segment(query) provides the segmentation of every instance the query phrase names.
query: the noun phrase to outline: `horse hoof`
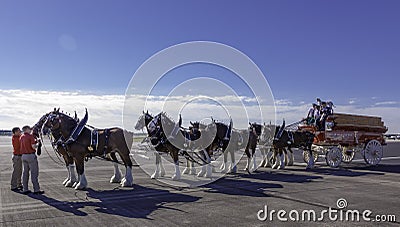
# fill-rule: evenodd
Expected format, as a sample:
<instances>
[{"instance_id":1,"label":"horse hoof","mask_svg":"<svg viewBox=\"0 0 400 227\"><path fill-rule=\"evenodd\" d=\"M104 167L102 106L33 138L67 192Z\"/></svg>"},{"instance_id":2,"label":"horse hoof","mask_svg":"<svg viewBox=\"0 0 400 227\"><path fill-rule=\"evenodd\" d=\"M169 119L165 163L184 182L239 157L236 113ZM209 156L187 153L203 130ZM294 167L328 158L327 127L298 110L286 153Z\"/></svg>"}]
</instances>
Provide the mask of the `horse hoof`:
<instances>
[{"instance_id":1,"label":"horse hoof","mask_svg":"<svg viewBox=\"0 0 400 227\"><path fill-rule=\"evenodd\" d=\"M87 187L78 183L75 187L75 190L83 190Z\"/></svg>"},{"instance_id":2,"label":"horse hoof","mask_svg":"<svg viewBox=\"0 0 400 227\"><path fill-rule=\"evenodd\" d=\"M121 181L122 180L118 177L112 176L110 180L110 183L120 183Z\"/></svg>"},{"instance_id":3,"label":"horse hoof","mask_svg":"<svg viewBox=\"0 0 400 227\"><path fill-rule=\"evenodd\" d=\"M155 172L155 174L154 172L151 176L151 179L157 179L159 176L159 174Z\"/></svg>"},{"instance_id":4,"label":"horse hoof","mask_svg":"<svg viewBox=\"0 0 400 227\"><path fill-rule=\"evenodd\" d=\"M189 174L190 171L189 168L185 168L182 173L183 174Z\"/></svg>"},{"instance_id":5,"label":"horse hoof","mask_svg":"<svg viewBox=\"0 0 400 227\"><path fill-rule=\"evenodd\" d=\"M126 180L122 182L121 181L121 186L124 187L132 187L133 186L133 182L130 182Z\"/></svg>"},{"instance_id":6,"label":"horse hoof","mask_svg":"<svg viewBox=\"0 0 400 227\"><path fill-rule=\"evenodd\" d=\"M306 168L306 170L310 170L314 168L314 166L308 165Z\"/></svg>"},{"instance_id":7,"label":"horse hoof","mask_svg":"<svg viewBox=\"0 0 400 227\"><path fill-rule=\"evenodd\" d=\"M231 173L237 173L237 167L235 165L235 168L234 166L230 172Z\"/></svg>"},{"instance_id":8,"label":"horse hoof","mask_svg":"<svg viewBox=\"0 0 400 227\"><path fill-rule=\"evenodd\" d=\"M65 186L68 182L69 180L70 182L70 178L66 178L63 182L62 184Z\"/></svg>"},{"instance_id":9,"label":"horse hoof","mask_svg":"<svg viewBox=\"0 0 400 227\"><path fill-rule=\"evenodd\" d=\"M180 180L180 176L178 176L174 174L172 177L172 180L177 181L175 180Z\"/></svg>"},{"instance_id":10,"label":"horse hoof","mask_svg":"<svg viewBox=\"0 0 400 227\"><path fill-rule=\"evenodd\" d=\"M65 187L75 187L77 183L78 182L76 182L69 180L65 185Z\"/></svg>"},{"instance_id":11,"label":"horse hoof","mask_svg":"<svg viewBox=\"0 0 400 227\"><path fill-rule=\"evenodd\" d=\"M202 171L200 171L197 175L197 177L204 177L206 173Z\"/></svg>"}]
</instances>

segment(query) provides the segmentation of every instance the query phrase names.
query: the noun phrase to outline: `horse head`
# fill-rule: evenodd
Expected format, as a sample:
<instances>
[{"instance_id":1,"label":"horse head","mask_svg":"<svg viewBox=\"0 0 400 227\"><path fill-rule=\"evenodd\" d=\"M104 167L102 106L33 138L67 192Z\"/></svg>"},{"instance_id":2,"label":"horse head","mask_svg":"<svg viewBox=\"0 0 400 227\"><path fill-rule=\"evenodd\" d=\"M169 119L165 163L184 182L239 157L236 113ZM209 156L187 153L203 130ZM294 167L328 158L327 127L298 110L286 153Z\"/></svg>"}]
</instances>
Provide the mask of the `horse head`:
<instances>
[{"instance_id":1,"label":"horse head","mask_svg":"<svg viewBox=\"0 0 400 227\"><path fill-rule=\"evenodd\" d=\"M75 119L62 112L60 113L59 109L49 113L47 117L42 126L42 131L46 129L46 128L53 132L58 131L64 134L64 136L68 135L71 131L73 129L74 129L77 123ZM87 109L85 115L82 121L87 121L88 115Z\"/></svg>"},{"instance_id":2,"label":"horse head","mask_svg":"<svg viewBox=\"0 0 400 227\"><path fill-rule=\"evenodd\" d=\"M153 116L147 111L143 111L142 115L139 118L134 128L136 129L134 130L141 130L145 127L153 120Z\"/></svg>"},{"instance_id":3,"label":"horse head","mask_svg":"<svg viewBox=\"0 0 400 227\"><path fill-rule=\"evenodd\" d=\"M44 132L42 126L43 128L43 125L47 119L47 118L51 112L44 114L32 128L32 133L35 138L37 138L41 135L40 134Z\"/></svg>"},{"instance_id":4,"label":"horse head","mask_svg":"<svg viewBox=\"0 0 400 227\"><path fill-rule=\"evenodd\" d=\"M249 122L250 127L249 127L252 132L257 136L260 136L262 132L262 125L257 123L256 122L252 123Z\"/></svg>"},{"instance_id":5,"label":"horse head","mask_svg":"<svg viewBox=\"0 0 400 227\"><path fill-rule=\"evenodd\" d=\"M190 121L190 125L191 125L190 129L191 133L198 133L196 132L200 131L200 123L196 121L197 122L194 122Z\"/></svg>"}]
</instances>

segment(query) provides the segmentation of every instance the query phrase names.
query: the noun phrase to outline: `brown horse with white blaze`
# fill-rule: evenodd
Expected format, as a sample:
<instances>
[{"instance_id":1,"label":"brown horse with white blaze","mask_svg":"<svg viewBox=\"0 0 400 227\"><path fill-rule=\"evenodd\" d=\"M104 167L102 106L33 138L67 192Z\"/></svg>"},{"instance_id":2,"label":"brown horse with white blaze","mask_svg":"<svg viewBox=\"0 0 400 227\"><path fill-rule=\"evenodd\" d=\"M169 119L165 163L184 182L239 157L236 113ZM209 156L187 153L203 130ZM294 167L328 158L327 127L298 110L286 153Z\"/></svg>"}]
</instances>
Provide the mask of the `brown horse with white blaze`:
<instances>
[{"instance_id":1,"label":"brown horse with white blaze","mask_svg":"<svg viewBox=\"0 0 400 227\"><path fill-rule=\"evenodd\" d=\"M133 185L132 168L132 162L129 156L133 138L133 134L126 131L120 128L116 127L104 129L91 129L84 125L80 125L76 120L69 116L58 111L49 114L43 126L50 129L53 135L59 135L61 139L57 143L58 146L63 146L67 153L72 156L75 163L79 182L75 185L75 189L83 189L87 187L87 181L84 172L84 164L85 158L87 159L96 156L110 157L113 161L116 161L116 153L118 153L122 160L126 168L126 173L124 178L120 179L120 175L119 168L111 179L112 182L121 182L121 186L128 187ZM88 115L87 111L84 119L87 119ZM93 140L94 136L96 142L94 145ZM119 164L115 162L114 167ZM93 130L97 131L93 134Z\"/></svg>"}]
</instances>

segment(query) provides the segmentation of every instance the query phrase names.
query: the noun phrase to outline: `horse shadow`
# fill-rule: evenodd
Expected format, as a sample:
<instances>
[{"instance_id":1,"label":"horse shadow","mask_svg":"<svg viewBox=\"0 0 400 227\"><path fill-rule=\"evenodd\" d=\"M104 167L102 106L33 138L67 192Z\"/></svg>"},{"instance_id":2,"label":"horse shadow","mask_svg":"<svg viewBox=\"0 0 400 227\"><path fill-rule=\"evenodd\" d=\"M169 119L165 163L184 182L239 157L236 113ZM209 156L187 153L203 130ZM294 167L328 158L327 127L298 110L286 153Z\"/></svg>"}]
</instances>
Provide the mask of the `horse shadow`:
<instances>
[{"instance_id":1,"label":"horse shadow","mask_svg":"<svg viewBox=\"0 0 400 227\"><path fill-rule=\"evenodd\" d=\"M267 172L255 171L251 174L243 175L242 177L244 178L261 180L266 181L275 181L289 183L310 183L314 180L321 179L323 178L320 176L315 176L300 174L295 174L284 171L284 172L273 171ZM293 171L292 169L289 171Z\"/></svg>"},{"instance_id":2,"label":"horse shadow","mask_svg":"<svg viewBox=\"0 0 400 227\"><path fill-rule=\"evenodd\" d=\"M94 207L94 210L100 213L109 214L130 218L142 218L152 220L148 216L153 212L159 209L172 209L181 212L185 212L185 211L165 206L169 203L189 203L198 201L200 197L171 192L167 190L157 189L136 185L135 184L134 189L129 190L117 188L113 190L96 191L90 188L86 190L86 195L78 201L62 201L42 195L36 195L30 194L29 197L39 200L46 204L59 210L65 212L78 216L87 216L86 207Z\"/></svg>"},{"instance_id":3,"label":"horse shadow","mask_svg":"<svg viewBox=\"0 0 400 227\"><path fill-rule=\"evenodd\" d=\"M242 179L238 178L237 179L233 178L221 178L216 181L211 183L204 186L206 193L218 193L228 195L242 196L255 197L265 197L269 195L264 193L270 189L283 188L283 186L279 184L262 182L256 182Z\"/></svg>"}]
</instances>

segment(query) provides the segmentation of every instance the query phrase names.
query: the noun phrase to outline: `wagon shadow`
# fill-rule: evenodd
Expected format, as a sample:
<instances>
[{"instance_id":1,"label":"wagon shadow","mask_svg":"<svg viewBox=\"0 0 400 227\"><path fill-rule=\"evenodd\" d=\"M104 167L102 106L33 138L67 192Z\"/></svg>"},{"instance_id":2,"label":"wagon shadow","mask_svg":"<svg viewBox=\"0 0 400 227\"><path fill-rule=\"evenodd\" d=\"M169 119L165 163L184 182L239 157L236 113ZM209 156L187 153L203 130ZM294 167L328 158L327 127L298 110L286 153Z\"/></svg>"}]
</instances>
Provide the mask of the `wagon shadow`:
<instances>
[{"instance_id":1,"label":"wagon shadow","mask_svg":"<svg viewBox=\"0 0 400 227\"><path fill-rule=\"evenodd\" d=\"M353 164L349 165L348 169L355 170L365 170L377 172L386 173L400 173L400 165L398 164L380 164L376 166L366 166L366 165L362 163L358 164L357 162L357 164ZM378 174L380 173L376 173L374 174Z\"/></svg>"},{"instance_id":2,"label":"wagon shadow","mask_svg":"<svg viewBox=\"0 0 400 227\"><path fill-rule=\"evenodd\" d=\"M269 196L265 193L268 189L283 188L283 186L279 184L260 182L255 182L247 180L242 179L226 178L221 178L216 181L207 185L203 186L206 190L204 191L207 193L218 193L228 195L242 196L253 197L264 197Z\"/></svg>"},{"instance_id":3,"label":"wagon shadow","mask_svg":"<svg viewBox=\"0 0 400 227\"><path fill-rule=\"evenodd\" d=\"M355 177L369 175L383 175L382 173L368 172L366 172L356 171L349 168L344 167L336 168L332 168L324 166L322 167L317 167L313 169L309 170L301 169L291 169L291 171L298 172L307 172L322 175L342 176L343 177Z\"/></svg>"},{"instance_id":4,"label":"wagon shadow","mask_svg":"<svg viewBox=\"0 0 400 227\"><path fill-rule=\"evenodd\" d=\"M40 200L44 203L61 211L73 214L77 216L86 216L89 214L83 210L88 207L94 207L95 211L106 214L110 214L130 218L136 218L151 219L148 216L153 212L159 209L172 209L181 212L185 212L185 211L165 206L169 203L186 203L195 202L201 198L193 196L176 193L172 193L167 190L156 189L135 185L133 190L120 189L97 191L89 188L86 192L86 198L76 202L65 201L61 201L48 197L45 195L28 195L32 198Z\"/></svg>"}]
</instances>

